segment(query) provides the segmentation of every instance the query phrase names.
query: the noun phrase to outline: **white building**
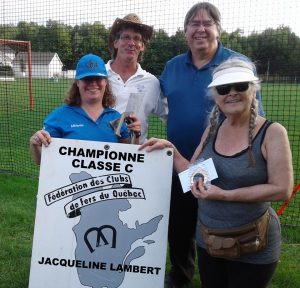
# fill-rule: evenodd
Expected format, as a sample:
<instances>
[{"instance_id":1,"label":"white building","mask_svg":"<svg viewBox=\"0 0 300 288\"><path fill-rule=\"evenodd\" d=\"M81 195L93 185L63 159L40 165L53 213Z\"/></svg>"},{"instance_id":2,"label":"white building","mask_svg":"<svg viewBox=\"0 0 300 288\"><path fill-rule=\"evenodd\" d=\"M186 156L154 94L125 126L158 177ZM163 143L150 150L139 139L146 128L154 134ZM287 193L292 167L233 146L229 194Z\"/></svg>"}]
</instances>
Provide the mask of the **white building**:
<instances>
[{"instance_id":1,"label":"white building","mask_svg":"<svg viewBox=\"0 0 300 288\"><path fill-rule=\"evenodd\" d=\"M0 45L0 81L14 81L13 72L12 62L15 57L15 51L12 49L7 45ZM6 68L11 67L8 69Z\"/></svg>"},{"instance_id":2,"label":"white building","mask_svg":"<svg viewBox=\"0 0 300 288\"><path fill-rule=\"evenodd\" d=\"M8 66L12 67L12 62L15 57L15 51L8 46L6 45L0 45L0 66Z\"/></svg>"},{"instance_id":3,"label":"white building","mask_svg":"<svg viewBox=\"0 0 300 288\"><path fill-rule=\"evenodd\" d=\"M62 76L62 70L63 64L60 59L57 53L53 52L31 52L32 76L34 78L56 78ZM12 63L13 63L13 67L15 75L15 77L28 77L28 52L19 52L16 56Z\"/></svg>"}]
</instances>

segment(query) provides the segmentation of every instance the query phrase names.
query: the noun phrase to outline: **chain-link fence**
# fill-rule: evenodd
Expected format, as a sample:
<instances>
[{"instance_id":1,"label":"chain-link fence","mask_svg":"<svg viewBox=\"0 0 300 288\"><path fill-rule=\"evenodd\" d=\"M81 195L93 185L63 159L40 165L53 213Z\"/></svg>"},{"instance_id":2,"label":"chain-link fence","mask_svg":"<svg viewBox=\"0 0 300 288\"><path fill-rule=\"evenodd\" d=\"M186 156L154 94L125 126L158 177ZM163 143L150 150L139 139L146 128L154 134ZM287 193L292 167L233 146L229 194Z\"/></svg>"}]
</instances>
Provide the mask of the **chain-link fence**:
<instances>
[{"instance_id":1,"label":"chain-link fence","mask_svg":"<svg viewBox=\"0 0 300 288\"><path fill-rule=\"evenodd\" d=\"M94 53L100 55L105 61L109 60L108 41L109 29L116 17L122 18L127 14L133 12L138 14L145 23L154 26L154 35L146 50L142 64L143 68L159 77L167 60L187 50L183 26L185 13L196 1L101 1L97 0L77 1L9 1L3 0L0 19L0 171L11 172L31 177L38 177L38 168L32 161L28 152L29 137L42 126L43 120L50 111L63 103L64 95L73 79L76 60L86 53ZM256 63L259 75L262 80L262 98L267 117L284 125L288 131L292 151L295 176L295 187L300 181L299 159L300 121L299 106L300 82L300 32L298 20L300 11L300 3L296 1L285 2L279 1L233 1L210 1L221 10L223 31L221 39L224 46L240 52L248 56ZM296 193L282 215L282 223L300 226L300 196ZM165 137L165 124L153 116L150 121L149 136ZM277 210L283 203L273 203Z\"/></svg>"}]
</instances>

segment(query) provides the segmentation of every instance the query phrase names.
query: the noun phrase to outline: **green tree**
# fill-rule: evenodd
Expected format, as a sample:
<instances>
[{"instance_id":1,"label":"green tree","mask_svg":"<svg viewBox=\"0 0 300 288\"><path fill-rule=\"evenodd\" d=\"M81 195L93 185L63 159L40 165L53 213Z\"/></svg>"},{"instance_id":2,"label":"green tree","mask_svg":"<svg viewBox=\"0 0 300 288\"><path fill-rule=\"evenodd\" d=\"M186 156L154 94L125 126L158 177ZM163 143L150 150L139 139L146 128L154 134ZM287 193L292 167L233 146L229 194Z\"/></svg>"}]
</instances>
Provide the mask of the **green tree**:
<instances>
[{"instance_id":1,"label":"green tree","mask_svg":"<svg viewBox=\"0 0 300 288\"><path fill-rule=\"evenodd\" d=\"M170 39L172 45L172 49L173 57L177 55L181 54L187 51L188 50L188 46L186 40L185 34L183 30L178 29L175 34L176 35L171 36Z\"/></svg>"},{"instance_id":2,"label":"green tree","mask_svg":"<svg viewBox=\"0 0 300 288\"><path fill-rule=\"evenodd\" d=\"M243 38L244 40L243 32L244 34L243 30L239 28L234 31L230 33L226 33L228 32L224 31L221 36L221 41L224 46L228 48L243 54L246 55L248 54L246 49L244 49L249 47L243 47Z\"/></svg>"},{"instance_id":3,"label":"green tree","mask_svg":"<svg viewBox=\"0 0 300 288\"><path fill-rule=\"evenodd\" d=\"M79 26L77 24L74 28L71 34L71 36L74 65L79 58L88 53L93 53L98 55L102 57L106 62L109 58L108 41L108 36L109 32L104 25L99 22L94 22L94 24L84 23Z\"/></svg>"},{"instance_id":4,"label":"green tree","mask_svg":"<svg viewBox=\"0 0 300 288\"><path fill-rule=\"evenodd\" d=\"M291 67L295 67L294 63L295 59L292 58L293 53L294 49L299 49L299 43L295 34L291 32L290 27L281 26L276 29L270 28L264 30L261 34L256 33L252 33L249 37L249 43L253 48L253 57L258 64L258 69L259 73L263 74L267 73L271 74L284 75L288 75L293 74Z\"/></svg>"},{"instance_id":5,"label":"green tree","mask_svg":"<svg viewBox=\"0 0 300 288\"><path fill-rule=\"evenodd\" d=\"M167 33L162 29L157 30L159 31L154 31L154 34L152 38L149 46L146 51L144 56L143 67L149 72L155 75L160 75L163 70L166 61L173 57L171 40Z\"/></svg>"},{"instance_id":6,"label":"green tree","mask_svg":"<svg viewBox=\"0 0 300 288\"><path fill-rule=\"evenodd\" d=\"M32 51L39 52L56 52L59 56L64 64L66 69L75 69L75 65L79 58L85 54L90 53L94 53L100 56L106 61L110 58L108 47L108 41L109 29L99 22L89 23L84 23L73 27L57 21L48 20L44 26L33 22L20 21L17 25L11 24L0 25L0 38L27 41L31 41ZM254 32L246 36L241 28L229 33L224 31L221 36L221 41L225 46L241 53L247 56L256 63L259 74L269 74L296 76L300 74L300 67L298 59L300 58L300 38L292 32L290 28L285 26L279 26L277 29L269 28L260 33ZM149 46L146 50L142 64L144 68L155 75L160 75L166 62L175 56L185 52L188 48L186 42L185 36L183 31L179 29L174 35L170 36L162 29L155 31ZM14 50L19 51L14 45Z\"/></svg>"},{"instance_id":7,"label":"green tree","mask_svg":"<svg viewBox=\"0 0 300 288\"><path fill-rule=\"evenodd\" d=\"M48 20L45 26L40 27L39 32L37 36L33 45L33 51L46 52L56 52L59 56L65 67L63 68L69 68L72 62L71 36L72 27L61 23L57 21Z\"/></svg>"},{"instance_id":8,"label":"green tree","mask_svg":"<svg viewBox=\"0 0 300 288\"><path fill-rule=\"evenodd\" d=\"M39 25L33 22L27 23L29 22L20 21L17 25L16 30L17 28L17 33L16 33L15 38L16 40L27 41L31 41L33 44L39 31Z\"/></svg>"},{"instance_id":9,"label":"green tree","mask_svg":"<svg viewBox=\"0 0 300 288\"><path fill-rule=\"evenodd\" d=\"M15 26L10 24L0 24L0 39L16 39L17 30Z\"/></svg>"}]
</instances>

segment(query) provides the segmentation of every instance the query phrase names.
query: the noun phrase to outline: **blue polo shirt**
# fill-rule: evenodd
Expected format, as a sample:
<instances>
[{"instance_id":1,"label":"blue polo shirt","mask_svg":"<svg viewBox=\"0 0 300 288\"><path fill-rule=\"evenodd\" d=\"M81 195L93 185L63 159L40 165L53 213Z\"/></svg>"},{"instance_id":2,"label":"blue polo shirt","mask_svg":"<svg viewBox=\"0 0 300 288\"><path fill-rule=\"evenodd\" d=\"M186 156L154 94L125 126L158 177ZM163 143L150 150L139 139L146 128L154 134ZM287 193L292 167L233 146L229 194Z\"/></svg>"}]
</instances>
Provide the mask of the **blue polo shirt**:
<instances>
[{"instance_id":1,"label":"blue polo shirt","mask_svg":"<svg viewBox=\"0 0 300 288\"><path fill-rule=\"evenodd\" d=\"M213 69L225 60L231 57L242 57L248 59L246 56L226 48L220 42L218 48L214 56L209 63L199 69L193 64L190 51L175 57L166 63L164 70L160 78L161 89L165 97L167 97L169 111L167 125L167 137L177 148L182 155L187 159L191 159L196 148L199 144L203 133L207 125L208 115L214 104L212 97L207 95L207 86L212 82L212 73ZM260 100L260 94L257 93L258 100ZM262 106L260 106L261 113L263 114Z\"/></svg>"},{"instance_id":2,"label":"blue polo shirt","mask_svg":"<svg viewBox=\"0 0 300 288\"><path fill-rule=\"evenodd\" d=\"M51 137L60 138L84 140L111 142L119 142L119 140L110 126L109 122L120 117L120 113L113 109L109 108L104 108L104 110L96 121L93 121L81 107L77 106L63 105L50 113L44 121L44 129L50 133ZM129 133L124 123L121 130L121 138L129 138Z\"/></svg>"}]
</instances>

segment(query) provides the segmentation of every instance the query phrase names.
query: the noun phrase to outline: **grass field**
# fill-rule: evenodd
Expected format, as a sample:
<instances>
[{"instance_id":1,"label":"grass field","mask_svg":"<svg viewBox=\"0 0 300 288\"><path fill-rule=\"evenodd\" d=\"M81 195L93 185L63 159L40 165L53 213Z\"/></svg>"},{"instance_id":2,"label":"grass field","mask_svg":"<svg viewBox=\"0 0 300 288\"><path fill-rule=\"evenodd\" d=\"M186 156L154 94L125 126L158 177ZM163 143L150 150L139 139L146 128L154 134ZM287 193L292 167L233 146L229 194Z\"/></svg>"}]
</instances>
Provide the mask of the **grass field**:
<instances>
[{"instance_id":1,"label":"grass field","mask_svg":"<svg viewBox=\"0 0 300 288\"><path fill-rule=\"evenodd\" d=\"M44 117L53 109L63 103L63 96L69 85L68 80L61 80L57 83L46 80L34 80L33 84L34 98L34 110L30 110L28 91L28 83L24 80L19 80L11 83L0 81L0 226L0 288L20 288L27 287L28 283L31 249L34 221L37 184L38 168L32 161L28 152L29 137L37 130L41 128ZM263 104L268 118L281 123L287 128L291 145L295 175L295 184L300 182L300 114L298 114L300 98L300 85L288 84L262 84ZM300 208L300 191L289 205L281 217L283 225L283 235L282 256L275 276L269 287L274 288L292 288L300 287ZM151 117L149 135L159 137L165 137L165 126L155 117ZM193 284L189 287L199 287L199 278L196 273ZM275 211L282 203L274 203ZM12 176L9 171L24 176ZM169 269L169 261L166 268Z\"/></svg>"},{"instance_id":2,"label":"grass field","mask_svg":"<svg viewBox=\"0 0 300 288\"><path fill-rule=\"evenodd\" d=\"M34 110L30 111L30 106L28 90L28 82L24 80L19 80L12 83L0 82L0 123L1 127L0 132L0 158L1 162L0 167L1 170L13 171L22 175L37 177L38 173L37 167L32 162L28 153L28 149L29 137L37 130L42 128L44 117L53 109L63 103L63 96L69 85L68 81L62 81L58 83L42 80L33 81L34 101Z\"/></svg>"},{"instance_id":3,"label":"grass field","mask_svg":"<svg viewBox=\"0 0 300 288\"><path fill-rule=\"evenodd\" d=\"M0 174L0 190L1 188L0 198L0 288L28 288L31 253L35 214L37 187L38 183L36 179L31 179L18 176ZM283 227L283 239L281 259L274 277L268 288L293 288L300 287L300 244L293 244L288 241L290 233L295 234L293 236L295 243L300 243L300 228L290 229ZM194 288L199 287L199 277L197 272L190 287ZM167 261L167 270L170 269L169 261Z\"/></svg>"}]
</instances>

